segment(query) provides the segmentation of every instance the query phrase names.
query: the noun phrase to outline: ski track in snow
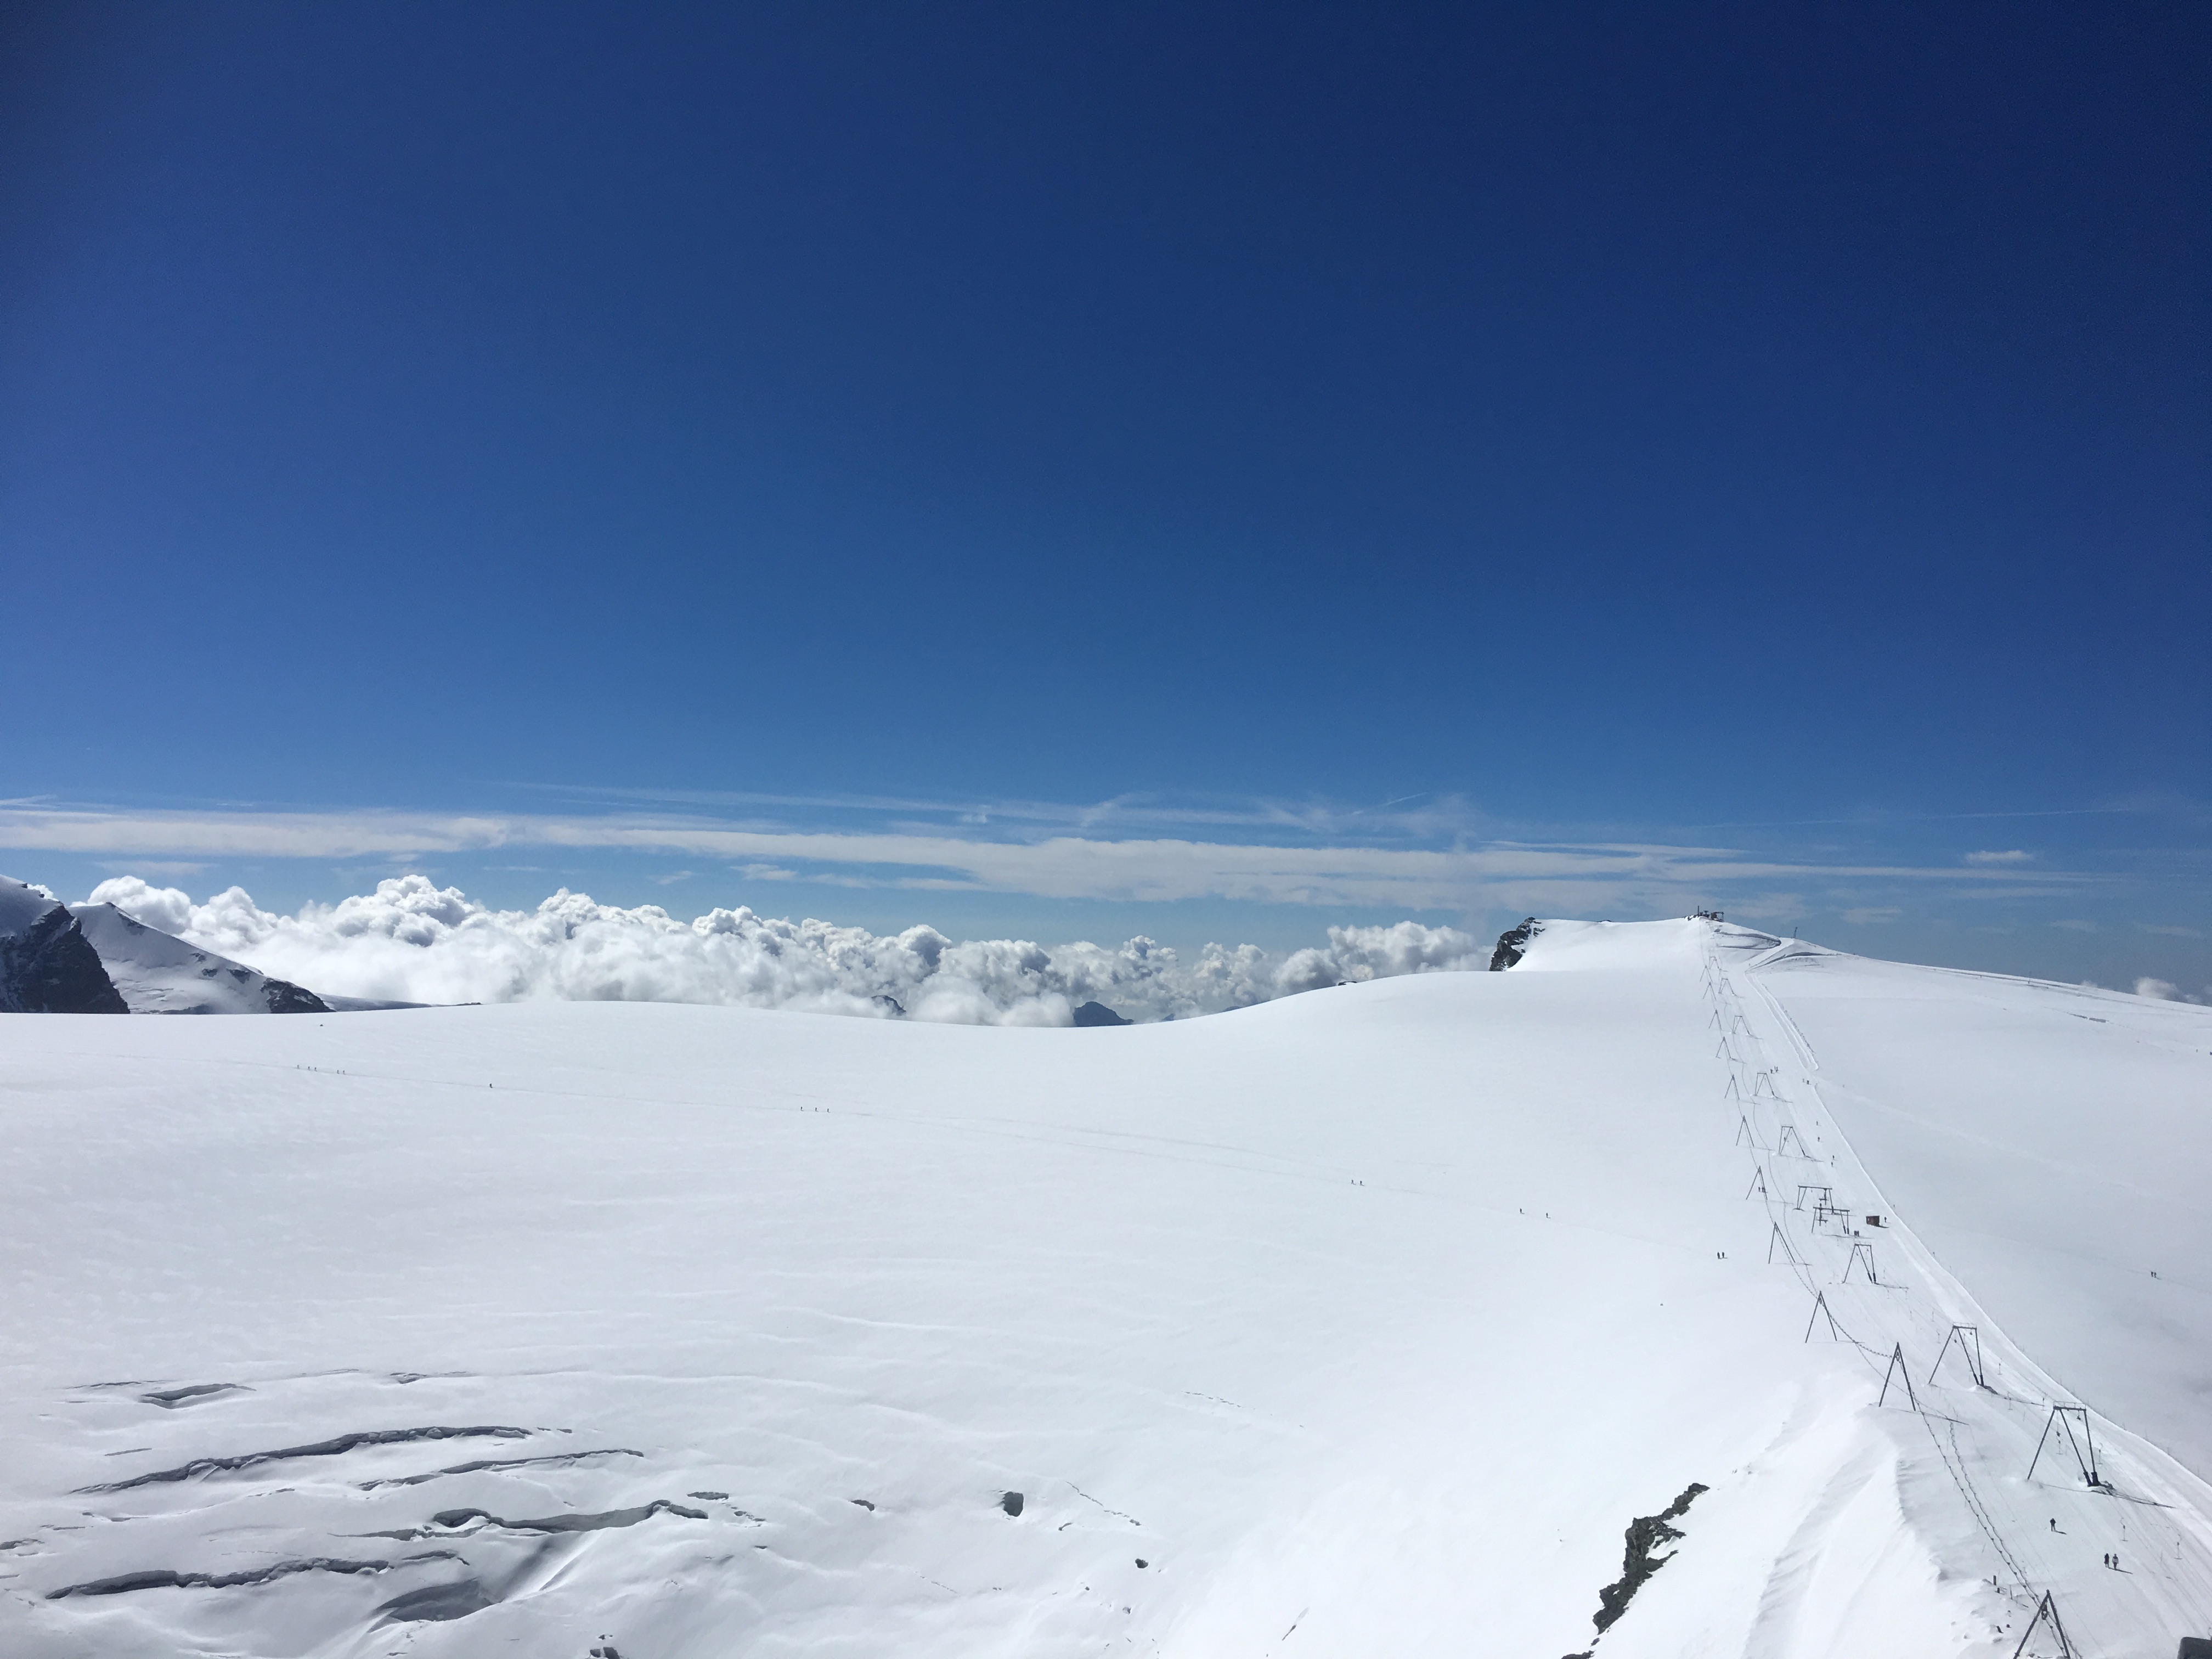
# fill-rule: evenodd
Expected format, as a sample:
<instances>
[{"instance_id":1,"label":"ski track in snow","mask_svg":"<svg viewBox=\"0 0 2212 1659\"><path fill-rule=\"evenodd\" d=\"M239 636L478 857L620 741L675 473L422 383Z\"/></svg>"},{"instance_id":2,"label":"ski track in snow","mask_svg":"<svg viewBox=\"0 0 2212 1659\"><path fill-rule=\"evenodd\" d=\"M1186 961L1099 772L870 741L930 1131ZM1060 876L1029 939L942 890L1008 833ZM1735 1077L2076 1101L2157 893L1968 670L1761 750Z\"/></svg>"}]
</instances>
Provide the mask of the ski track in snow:
<instances>
[{"instance_id":1,"label":"ski track in snow","mask_svg":"<svg viewBox=\"0 0 2212 1659\"><path fill-rule=\"evenodd\" d=\"M1630 1520L1703 1483L1664 1563L1594 1647L1601 1659L2059 1654L2045 1595L2083 1659L2168 1659L2178 1635L2212 1633L2212 1510L2201 1379L2185 1361L2212 1334L2189 1273L2190 1128L2161 1165L2125 1125L2087 1176L2063 1152L2081 1111L2005 1125L2025 1083L1977 1044L1980 1020L2033 1048L2054 1102L2129 1044L2145 1125L2205 1073L2201 1012L2114 1006L2076 1038L2058 988L1858 962L1730 927L1553 923L1512 972L1386 980L1178 1025L1069 1032L919 1027L718 1009L580 1004L174 1024L21 1016L3 1024L0 1262L14 1291L0 1379L0 1650L33 1659L163 1655L774 1655L1582 1653ZM2131 1251L2165 1254L2173 1278L2135 1272L2123 1322L2093 1317L2105 1278L2036 1293L2051 1273L2119 1274ZM2086 1406L2101 1487L2045 1433ZM2058 1213L2085 1180L2106 1248ZM2143 1227L2113 1227L2107 1189L2138 1193ZM1996 1159L2004 1179L1963 1190L1974 1159ZM1979 1382L1952 1332L1976 1331Z\"/></svg>"}]
</instances>

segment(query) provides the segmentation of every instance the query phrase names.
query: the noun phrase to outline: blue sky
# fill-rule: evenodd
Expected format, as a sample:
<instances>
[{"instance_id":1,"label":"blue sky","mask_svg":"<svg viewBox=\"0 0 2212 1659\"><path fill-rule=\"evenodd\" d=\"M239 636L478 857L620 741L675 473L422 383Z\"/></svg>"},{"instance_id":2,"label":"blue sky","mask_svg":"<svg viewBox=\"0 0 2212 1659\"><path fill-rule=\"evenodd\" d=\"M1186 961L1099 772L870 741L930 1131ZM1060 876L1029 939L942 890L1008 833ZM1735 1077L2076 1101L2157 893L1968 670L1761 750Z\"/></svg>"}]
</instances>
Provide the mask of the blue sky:
<instances>
[{"instance_id":1,"label":"blue sky","mask_svg":"<svg viewBox=\"0 0 2212 1659\"><path fill-rule=\"evenodd\" d=\"M563 6L80 7L9 14L0 44L0 552L10 605L0 860L69 892L123 869L290 907L410 868L518 905L563 884L687 914L717 904L965 933L1303 942L1330 922L1413 917L1482 928L1533 907L1626 918L1710 902L1855 950L2058 976L2212 983L2207 293L2212 25L2203 8L1179 7Z\"/></svg>"}]
</instances>

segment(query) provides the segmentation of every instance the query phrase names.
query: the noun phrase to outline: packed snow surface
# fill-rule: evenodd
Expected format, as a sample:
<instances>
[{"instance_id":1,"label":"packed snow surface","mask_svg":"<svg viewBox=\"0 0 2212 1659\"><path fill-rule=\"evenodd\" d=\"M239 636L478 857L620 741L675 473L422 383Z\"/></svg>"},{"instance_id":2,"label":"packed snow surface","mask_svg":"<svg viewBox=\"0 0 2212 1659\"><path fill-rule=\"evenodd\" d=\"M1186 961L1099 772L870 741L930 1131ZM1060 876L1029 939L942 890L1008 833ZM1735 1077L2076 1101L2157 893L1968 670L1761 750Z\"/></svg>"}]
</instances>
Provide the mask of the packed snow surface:
<instances>
[{"instance_id":1,"label":"packed snow surface","mask_svg":"<svg viewBox=\"0 0 2212 1659\"><path fill-rule=\"evenodd\" d=\"M10 1296L0 1364L0 1650L16 1656L325 1655L1317 1655L1896 1656L2057 1654L2045 1597L2080 1655L2166 1659L2182 1634L2212 1634L2211 1219L2196 1187L2212 1164L2212 1012L2184 1006L1863 962L1705 923L1554 924L1510 972L1426 974L1322 990L1203 1020L1079 1030L920 1024L700 1006L550 1002L271 1020L0 1019L0 1242ZM1620 1581L1630 1523L1672 1512L1670 1554L1599 1637L1600 1593Z\"/></svg>"}]
</instances>

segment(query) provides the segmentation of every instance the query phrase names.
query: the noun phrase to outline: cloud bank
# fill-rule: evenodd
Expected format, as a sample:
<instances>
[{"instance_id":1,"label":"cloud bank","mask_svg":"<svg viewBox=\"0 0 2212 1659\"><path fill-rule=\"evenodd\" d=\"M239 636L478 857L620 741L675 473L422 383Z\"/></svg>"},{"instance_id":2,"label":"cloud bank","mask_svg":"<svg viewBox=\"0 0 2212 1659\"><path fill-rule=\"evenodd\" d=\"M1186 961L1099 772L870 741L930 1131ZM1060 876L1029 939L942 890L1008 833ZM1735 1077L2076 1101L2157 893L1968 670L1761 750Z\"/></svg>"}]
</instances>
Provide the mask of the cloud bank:
<instances>
[{"instance_id":1,"label":"cloud bank","mask_svg":"<svg viewBox=\"0 0 2212 1659\"><path fill-rule=\"evenodd\" d=\"M1345 981L1487 968L1490 946L1465 932L1413 923L1328 929L1328 944L1279 956L1250 945L1207 945L1192 959L1142 936L1111 949L1084 942L1048 947L1020 939L955 942L926 925L887 936L824 922L761 917L748 908L712 910L687 923L653 906L620 909L563 889L530 911L496 911L416 874L383 880L374 892L283 915L264 910L235 885L198 904L179 889L155 886L135 874L101 882L90 895L163 932L328 995L430 1003L566 1000L672 1001L894 1018L893 1001L911 1018L948 1024L1067 1025L1080 1003L1099 1000L1131 1019L1158 1020L1223 1011Z\"/></svg>"}]
</instances>

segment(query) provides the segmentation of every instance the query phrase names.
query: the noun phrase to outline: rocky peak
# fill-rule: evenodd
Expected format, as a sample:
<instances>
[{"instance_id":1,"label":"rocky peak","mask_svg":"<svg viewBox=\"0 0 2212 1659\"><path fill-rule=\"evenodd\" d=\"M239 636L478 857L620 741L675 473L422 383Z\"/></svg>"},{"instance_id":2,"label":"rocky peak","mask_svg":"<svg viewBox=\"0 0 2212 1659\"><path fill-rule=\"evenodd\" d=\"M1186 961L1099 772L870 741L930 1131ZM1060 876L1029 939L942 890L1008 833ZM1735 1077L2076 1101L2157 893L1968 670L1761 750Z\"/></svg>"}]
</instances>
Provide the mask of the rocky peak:
<instances>
[{"instance_id":1,"label":"rocky peak","mask_svg":"<svg viewBox=\"0 0 2212 1659\"><path fill-rule=\"evenodd\" d=\"M1508 930L1499 937L1490 965L1491 971L1501 971L1519 963L1533 938L1543 931L1542 923L1530 916L1516 927Z\"/></svg>"},{"instance_id":2,"label":"rocky peak","mask_svg":"<svg viewBox=\"0 0 2212 1659\"><path fill-rule=\"evenodd\" d=\"M37 890L9 878L0 878L0 1012L75 1013L126 1013L130 1011L76 918L65 906Z\"/></svg>"}]
</instances>

